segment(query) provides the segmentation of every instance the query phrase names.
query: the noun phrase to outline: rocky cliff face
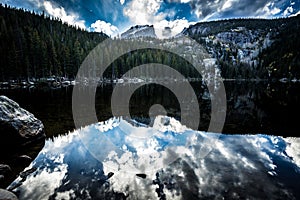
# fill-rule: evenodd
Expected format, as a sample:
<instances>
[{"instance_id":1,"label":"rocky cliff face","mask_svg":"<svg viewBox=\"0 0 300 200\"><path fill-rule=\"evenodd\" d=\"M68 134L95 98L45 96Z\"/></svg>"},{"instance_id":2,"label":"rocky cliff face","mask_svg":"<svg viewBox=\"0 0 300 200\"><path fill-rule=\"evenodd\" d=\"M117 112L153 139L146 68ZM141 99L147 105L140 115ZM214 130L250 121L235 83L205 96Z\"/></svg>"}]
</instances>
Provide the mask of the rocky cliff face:
<instances>
[{"instance_id":1,"label":"rocky cliff face","mask_svg":"<svg viewBox=\"0 0 300 200\"><path fill-rule=\"evenodd\" d=\"M183 33L202 40L202 41L215 56L219 58L225 56L225 52L233 52L230 58L233 63L241 62L249 64L253 64L257 65L257 58L259 51L268 47L272 44L272 39L277 33L275 27L269 29L261 27L253 28L255 27L248 27L244 24L238 23L234 22L219 22L218 28L214 28L214 25L209 23L205 24L199 24L189 28L183 31Z\"/></svg>"},{"instance_id":2,"label":"rocky cliff face","mask_svg":"<svg viewBox=\"0 0 300 200\"><path fill-rule=\"evenodd\" d=\"M184 29L181 33L174 37L163 40L163 43L171 44L172 46L177 45L174 41L183 40L183 36L187 36L195 40L202 45L213 61L216 61L215 64L222 77L226 79L266 79L289 80L295 82L300 80L300 74L299 70L300 60L300 55L299 51L300 45L300 40L298 36L300 29L300 15L295 17L275 19L234 19L206 22L200 22ZM161 43L155 34L153 26L142 26L136 25L121 35L122 39L130 39L143 38L143 41L147 41L151 43L156 40ZM200 54L194 51L187 43L186 45L186 54Z\"/></svg>"},{"instance_id":3,"label":"rocky cliff face","mask_svg":"<svg viewBox=\"0 0 300 200\"><path fill-rule=\"evenodd\" d=\"M155 33L155 31L153 25L138 25L131 27L131 28L122 34L121 33L121 38L124 39L136 38L143 37L148 37L155 38L157 37Z\"/></svg>"},{"instance_id":4,"label":"rocky cliff face","mask_svg":"<svg viewBox=\"0 0 300 200\"><path fill-rule=\"evenodd\" d=\"M295 17L269 20L261 19L235 19L207 22L201 22L191 26L183 30L182 34L189 36L201 43L213 57L217 59L221 69L223 77L228 78L277 78L287 77L291 79L298 78L297 66L300 62L298 49L300 45L299 39L296 35L300 27L300 16Z\"/></svg>"}]
</instances>

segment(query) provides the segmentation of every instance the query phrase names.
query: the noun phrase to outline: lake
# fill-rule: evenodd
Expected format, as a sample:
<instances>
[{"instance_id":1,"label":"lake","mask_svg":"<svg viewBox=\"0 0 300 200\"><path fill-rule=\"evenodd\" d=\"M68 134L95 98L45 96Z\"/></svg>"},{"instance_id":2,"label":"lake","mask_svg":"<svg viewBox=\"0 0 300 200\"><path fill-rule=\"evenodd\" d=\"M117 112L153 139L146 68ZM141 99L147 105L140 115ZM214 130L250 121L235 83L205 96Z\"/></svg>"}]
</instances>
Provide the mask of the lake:
<instances>
[{"instance_id":1,"label":"lake","mask_svg":"<svg viewBox=\"0 0 300 200\"><path fill-rule=\"evenodd\" d=\"M298 121L298 116L300 109L300 82L295 83L243 81L224 81L226 93L227 103L226 121L222 132L228 134L256 134L260 133L265 134L283 136L299 136ZM0 89L0 94L5 95L19 103L21 107L25 108L33 114L44 123L46 132L48 138L71 131L75 128L72 113L72 86L67 87L53 88L48 87L32 88ZM145 123L149 123L150 121L148 112L152 104L159 104L163 105L167 112L168 116L180 119L180 107L175 95L165 87L155 84L150 84L142 87L136 90L130 100L130 113L133 118ZM98 121L103 121L112 117L112 113L110 108L111 102L111 95L115 84L103 84L97 88L96 99L96 110ZM191 82L197 96L201 113L200 124L198 130L206 131L209 125L211 108L210 98L206 89L201 82ZM129 83L122 86L127 89L131 87Z\"/></svg>"},{"instance_id":2,"label":"lake","mask_svg":"<svg viewBox=\"0 0 300 200\"><path fill-rule=\"evenodd\" d=\"M207 132L211 116L211 98L206 87L200 82L191 82L199 104L200 114L200 123L197 131L180 124L181 115L180 104L175 95L166 87L152 83L136 89L130 99L130 116L113 117L110 107L115 84L103 84L97 88L95 99L95 109L99 123L90 124L80 129L75 129L72 112L72 96L73 86L63 87L41 87L1 89L1 95L5 95L19 103L24 108L31 112L44 123L47 137L44 147L37 147L29 150L34 159L26 169L16 177L23 169L16 169L8 188L18 195L20 199L132 199L197 199L201 198L260 199L299 199L300 158L299 151L300 143L296 117L299 111L300 83L292 83L256 81L224 81L227 101L226 119L222 133L213 133ZM156 104L163 105L166 116L157 117L148 111ZM124 83L119 86L124 91L134 89L133 84ZM123 108L129 105L118 105Z\"/></svg>"}]
</instances>

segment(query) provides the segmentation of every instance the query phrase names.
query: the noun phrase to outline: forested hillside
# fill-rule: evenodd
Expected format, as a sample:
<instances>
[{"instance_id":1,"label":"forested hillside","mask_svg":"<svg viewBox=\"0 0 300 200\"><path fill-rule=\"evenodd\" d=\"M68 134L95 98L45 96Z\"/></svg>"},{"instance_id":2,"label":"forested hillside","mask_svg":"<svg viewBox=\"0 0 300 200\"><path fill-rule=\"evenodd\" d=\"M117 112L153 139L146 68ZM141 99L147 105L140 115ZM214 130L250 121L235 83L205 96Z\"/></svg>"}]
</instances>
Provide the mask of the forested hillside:
<instances>
[{"instance_id":1,"label":"forested hillside","mask_svg":"<svg viewBox=\"0 0 300 200\"><path fill-rule=\"evenodd\" d=\"M300 31L300 16L269 20L265 19L233 19L198 23L186 29L181 33L197 40L216 61L216 70L221 72L222 78L243 79L269 79L276 78L300 79L299 67L300 63L300 40L298 36ZM39 14L0 5L0 81L17 80L26 80L52 76L74 78L83 60L93 48L107 37L105 34L89 32L69 25L58 19L52 19L44 14ZM198 77L188 63L176 56L166 52L145 50L130 53L117 59L106 72L106 78L119 78L132 67L147 63L156 62L171 66L187 77ZM177 45L180 49L180 36L166 40L161 40L154 38L141 38L145 42ZM202 54L202 50L198 52L186 50L188 54Z\"/></svg>"},{"instance_id":2,"label":"forested hillside","mask_svg":"<svg viewBox=\"0 0 300 200\"><path fill-rule=\"evenodd\" d=\"M300 31L300 14L296 17L292 18L287 21L286 25L282 25L278 32L278 34L274 37L274 41L271 46L263 50L259 56L262 61L263 61L262 65L267 68L272 78L280 78L284 77L290 79L300 79L300 39L299 35Z\"/></svg>"},{"instance_id":3,"label":"forested hillside","mask_svg":"<svg viewBox=\"0 0 300 200\"><path fill-rule=\"evenodd\" d=\"M0 80L5 81L13 79L27 79L54 76L62 76L72 78L75 76L78 68L88 52L108 36L98 33L93 33L82 30L76 27L73 27L64 23L58 19L50 19L50 17L43 14L37 14L22 10L0 5Z\"/></svg>"}]
</instances>

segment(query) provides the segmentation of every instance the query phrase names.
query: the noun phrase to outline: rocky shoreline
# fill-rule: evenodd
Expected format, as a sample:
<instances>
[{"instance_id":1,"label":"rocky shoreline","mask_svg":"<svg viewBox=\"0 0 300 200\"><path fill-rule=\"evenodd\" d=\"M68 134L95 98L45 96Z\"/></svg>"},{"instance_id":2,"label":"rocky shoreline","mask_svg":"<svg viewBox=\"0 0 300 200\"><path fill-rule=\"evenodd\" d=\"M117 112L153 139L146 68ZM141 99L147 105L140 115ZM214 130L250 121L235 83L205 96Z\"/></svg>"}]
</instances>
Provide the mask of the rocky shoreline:
<instances>
[{"instance_id":1,"label":"rocky shoreline","mask_svg":"<svg viewBox=\"0 0 300 200\"><path fill-rule=\"evenodd\" d=\"M0 200L5 199L17 199L16 195L9 191L5 189L23 170L27 167L37 154L38 151L42 149L45 141L45 135L44 126L42 122L36 118L35 118L33 114L20 107L19 104L5 96L0 96L0 131L1 135L0 146L0 189Z\"/></svg>"}]
</instances>

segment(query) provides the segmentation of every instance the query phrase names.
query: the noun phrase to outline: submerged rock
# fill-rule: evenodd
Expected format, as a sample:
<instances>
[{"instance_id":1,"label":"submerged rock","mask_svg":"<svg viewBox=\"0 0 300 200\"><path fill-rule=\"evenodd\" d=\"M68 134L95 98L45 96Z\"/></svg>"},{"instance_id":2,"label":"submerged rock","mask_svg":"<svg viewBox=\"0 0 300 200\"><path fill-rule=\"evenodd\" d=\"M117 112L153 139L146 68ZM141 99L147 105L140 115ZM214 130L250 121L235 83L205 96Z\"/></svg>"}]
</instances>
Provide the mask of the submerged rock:
<instances>
[{"instance_id":1,"label":"submerged rock","mask_svg":"<svg viewBox=\"0 0 300 200\"><path fill-rule=\"evenodd\" d=\"M0 165L0 174L3 175L10 171L11 171L11 169L9 165L1 164Z\"/></svg>"},{"instance_id":2,"label":"submerged rock","mask_svg":"<svg viewBox=\"0 0 300 200\"><path fill-rule=\"evenodd\" d=\"M0 138L0 142L1 150L13 150L21 146L24 146L38 140L46 138L45 137L44 127L41 121L34 117L34 115L22 108L14 101L5 96L0 96Z\"/></svg>"},{"instance_id":3,"label":"submerged rock","mask_svg":"<svg viewBox=\"0 0 300 200\"><path fill-rule=\"evenodd\" d=\"M135 175L141 178L145 179L147 176L146 174L137 174Z\"/></svg>"},{"instance_id":4,"label":"submerged rock","mask_svg":"<svg viewBox=\"0 0 300 200\"><path fill-rule=\"evenodd\" d=\"M22 156L17 156L14 160L14 162L18 165L24 165L26 166L30 164L33 159L29 156L27 155L20 155Z\"/></svg>"},{"instance_id":5,"label":"submerged rock","mask_svg":"<svg viewBox=\"0 0 300 200\"><path fill-rule=\"evenodd\" d=\"M42 147L44 143L45 136L44 127L41 121L34 117L34 115L22 108L14 101L5 96L0 96L0 164L0 180L0 187L5 188L14 180L15 176L27 166L37 154Z\"/></svg>"}]
</instances>

